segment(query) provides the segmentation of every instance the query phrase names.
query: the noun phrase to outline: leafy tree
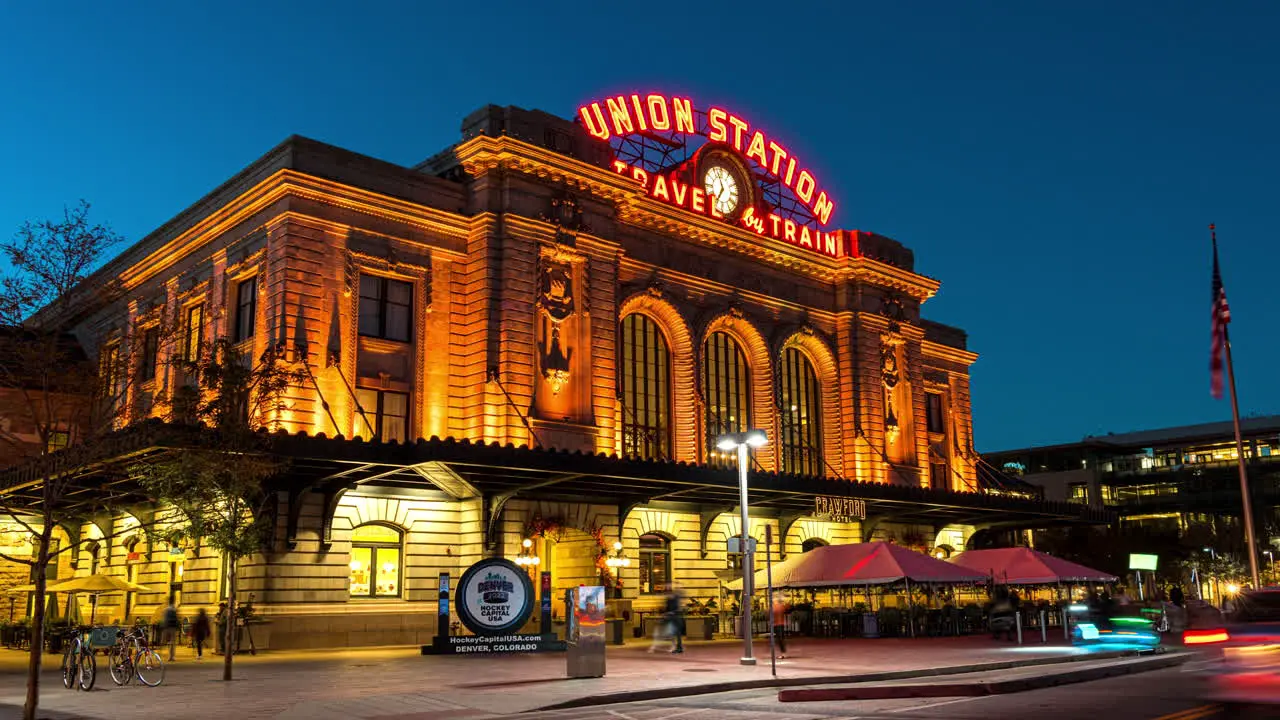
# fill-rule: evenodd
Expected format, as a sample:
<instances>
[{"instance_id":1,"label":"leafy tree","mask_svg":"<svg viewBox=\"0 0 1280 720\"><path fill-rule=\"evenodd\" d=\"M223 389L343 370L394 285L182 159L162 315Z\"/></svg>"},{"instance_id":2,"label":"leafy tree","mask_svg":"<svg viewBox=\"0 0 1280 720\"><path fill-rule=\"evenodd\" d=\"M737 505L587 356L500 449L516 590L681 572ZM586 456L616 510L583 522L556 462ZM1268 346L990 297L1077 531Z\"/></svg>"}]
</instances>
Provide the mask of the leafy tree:
<instances>
[{"instance_id":1,"label":"leafy tree","mask_svg":"<svg viewBox=\"0 0 1280 720\"><path fill-rule=\"evenodd\" d=\"M0 242L0 253L9 265L0 281L0 403L5 416L0 426L0 453L7 464L23 463L29 473L26 493L12 487L0 491L0 511L32 538L33 551L30 557L3 555L6 561L29 566L34 584L34 603L31 621L32 637L24 718L34 720L38 708L42 642L45 631L46 586L49 568L62 553L77 553L83 543L76 539L55 549L52 538L56 525L79 528L91 514L110 510L113 497L107 492L78 494L86 469L112 455L110 433L121 422L133 374L128 372L128 347L121 342L108 364L100 365L86 355L80 342L67 331L74 317L73 308L120 298L124 295L116 282L97 286L91 296L81 284L122 239L108 226L91 222L88 203L83 202L64 211L63 218L24 223L10 241Z\"/></svg>"},{"instance_id":2,"label":"leafy tree","mask_svg":"<svg viewBox=\"0 0 1280 720\"><path fill-rule=\"evenodd\" d=\"M274 428L288 407L285 399L288 388L302 383L306 374L289 366L273 343L256 363L231 341L222 338L202 347L197 358L178 362L193 383L174 393L172 421L203 426L197 445L147 462L133 469L146 493L178 509L187 524L185 532L226 556L229 584L224 641L224 680L231 680L236 636L239 561L261 550L270 541L273 528L270 511L272 498L265 490L266 481L285 469L285 464L270 454L264 434L257 431Z\"/></svg>"}]
</instances>

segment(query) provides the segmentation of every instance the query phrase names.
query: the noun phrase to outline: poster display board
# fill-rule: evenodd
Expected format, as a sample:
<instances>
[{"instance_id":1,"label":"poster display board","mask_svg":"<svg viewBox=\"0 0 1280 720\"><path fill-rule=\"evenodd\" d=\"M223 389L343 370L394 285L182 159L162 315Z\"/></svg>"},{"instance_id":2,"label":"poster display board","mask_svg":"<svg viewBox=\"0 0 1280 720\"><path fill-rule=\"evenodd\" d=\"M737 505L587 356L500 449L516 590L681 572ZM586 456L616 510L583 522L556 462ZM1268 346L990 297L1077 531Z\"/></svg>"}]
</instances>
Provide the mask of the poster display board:
<instances>
[{"instance_id":1,"label":"poster display board","mask_svg":"<svg viewBox=\"0 0 1280 720\"><path fill-rule=\"evenodd\" d=\"M605 673L605 633L606 619L605 588L601 586L581 586L567 590L566 607L570 608L567 635L567 675L572 678L585 678L602 677Z\"/></svg>"}]
</instances>

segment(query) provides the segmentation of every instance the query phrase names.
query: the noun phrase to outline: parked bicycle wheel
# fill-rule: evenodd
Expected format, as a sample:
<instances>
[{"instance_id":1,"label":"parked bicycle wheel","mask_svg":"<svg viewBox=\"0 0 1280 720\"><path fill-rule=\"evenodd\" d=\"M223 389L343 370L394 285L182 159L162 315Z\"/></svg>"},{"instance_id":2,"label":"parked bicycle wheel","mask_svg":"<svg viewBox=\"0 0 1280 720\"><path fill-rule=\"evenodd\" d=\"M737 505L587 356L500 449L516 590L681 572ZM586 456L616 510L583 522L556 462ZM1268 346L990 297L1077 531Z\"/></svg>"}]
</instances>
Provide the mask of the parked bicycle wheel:
<instances>
[{"instance_id":1,"label":"parked bicycle wheel","mask_svg":"<svg viewBox=\"0 0 1280 720\"><path fill-rule=\"evenodd\" d=\"M120 646L115 646L108 655L109 667L111 676L116 685L121 686L131 683L134 673L134 667L130 653L124 648Z\"/></svg>"},{"instance_id":2,"label":"parked bicycle wheel","mask_svg":"<svg viewBox=\"0 0 1280 720\"><path fill-rule=\"evenodd\" d=\"M72 689L76 686L77 680L78 662L78 654L75 642L69 644L61 663L62 679L65 689Z\"/></svg>"},{"instance_id":3,"label":"parked bicycle wheel","mask_svg":"<svg viewBox=\"0 0 1280 720\"><path fill-rule=\"evenodd\" d=\"M80 653L78 668L79 666L78 681L80 689L84 691L91 691L96 681L96 662L94 654L86 649Z\"/></svg>"},{"instance_id":4,"label":"parked bicycle wheel","mask_svg":"<svg viewBox=\"0 0 1280 720\"><path fill-rule=\"evenodd\" d=\"M163 683L165 668L159 653L153 650L142 650L135 658L134 662L137 676L141 682L150 687L155 687Z\"/></svg>"}]
</instances>

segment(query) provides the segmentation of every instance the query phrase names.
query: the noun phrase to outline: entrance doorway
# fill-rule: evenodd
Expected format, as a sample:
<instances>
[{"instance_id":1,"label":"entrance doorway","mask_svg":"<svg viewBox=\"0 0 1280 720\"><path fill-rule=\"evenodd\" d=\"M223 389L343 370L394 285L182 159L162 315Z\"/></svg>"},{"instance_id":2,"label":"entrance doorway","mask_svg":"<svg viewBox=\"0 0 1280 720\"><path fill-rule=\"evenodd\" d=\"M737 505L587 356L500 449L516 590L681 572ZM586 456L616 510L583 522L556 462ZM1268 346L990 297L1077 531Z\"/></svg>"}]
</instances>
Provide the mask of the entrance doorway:
<instances>
[{"instance_id":1,"label":"entrance doorway","mask_svg":"<svg viewBox=\"0 0 1280 720\"><path fill-rule=\"evenodd\" d=\"M566 590L583 585L598 585L601 577L595 563L599 552L599 546L590 534L574 528L564 528L556 534L555 538L545 538L543 555L549 562L543 569L552 572L552 615L563 620L567 617L564 597Z\"/></svg>"}]
</instances>

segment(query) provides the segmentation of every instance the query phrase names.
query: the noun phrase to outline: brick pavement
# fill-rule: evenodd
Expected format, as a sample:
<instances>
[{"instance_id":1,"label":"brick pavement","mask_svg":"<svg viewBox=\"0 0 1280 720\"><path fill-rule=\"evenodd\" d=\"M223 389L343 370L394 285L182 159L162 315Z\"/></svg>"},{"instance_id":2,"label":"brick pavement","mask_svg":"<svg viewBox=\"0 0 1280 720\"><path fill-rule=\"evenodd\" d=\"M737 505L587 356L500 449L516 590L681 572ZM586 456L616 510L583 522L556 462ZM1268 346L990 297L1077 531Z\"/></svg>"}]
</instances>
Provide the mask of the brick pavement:
<instances>
[{"instance_id":1,"label":"brick pavement","mask_svg":"<svg viewBox=\"0 0 1280 720\"><path fill-rule=\"evenodd\" d=\"M603 679L566 679L563 654L473 657L420 656L414 648L276 653L237 657L237 681L221 683L221 658L214 657L198 663L184 653L167 670L165 682L159 689L134 686L116 688L101 665L96 689L90 693L67 691L60 686L55 657L47 660L42 705L50 718L129 718L133 720L226 719L230 705L233 720L372 718L396 720L499 716L556 705L584 697L665 688L680 694L695 693L709 685L770 680L767 643L756 643L756 654L763 659L755 668L739 665L740 644L732 642L690 643L684 655L647 654L642 645L609 649L607 674ZM897 671L932 672L938 668L1069 655L1079 652L1059 645L1016 647L984 637L906 640L797 640L790 657L778 665L778 678L798 679ZM23 699L25 654L0 649L0 720Z\"/></svg>"}]
</instances>

